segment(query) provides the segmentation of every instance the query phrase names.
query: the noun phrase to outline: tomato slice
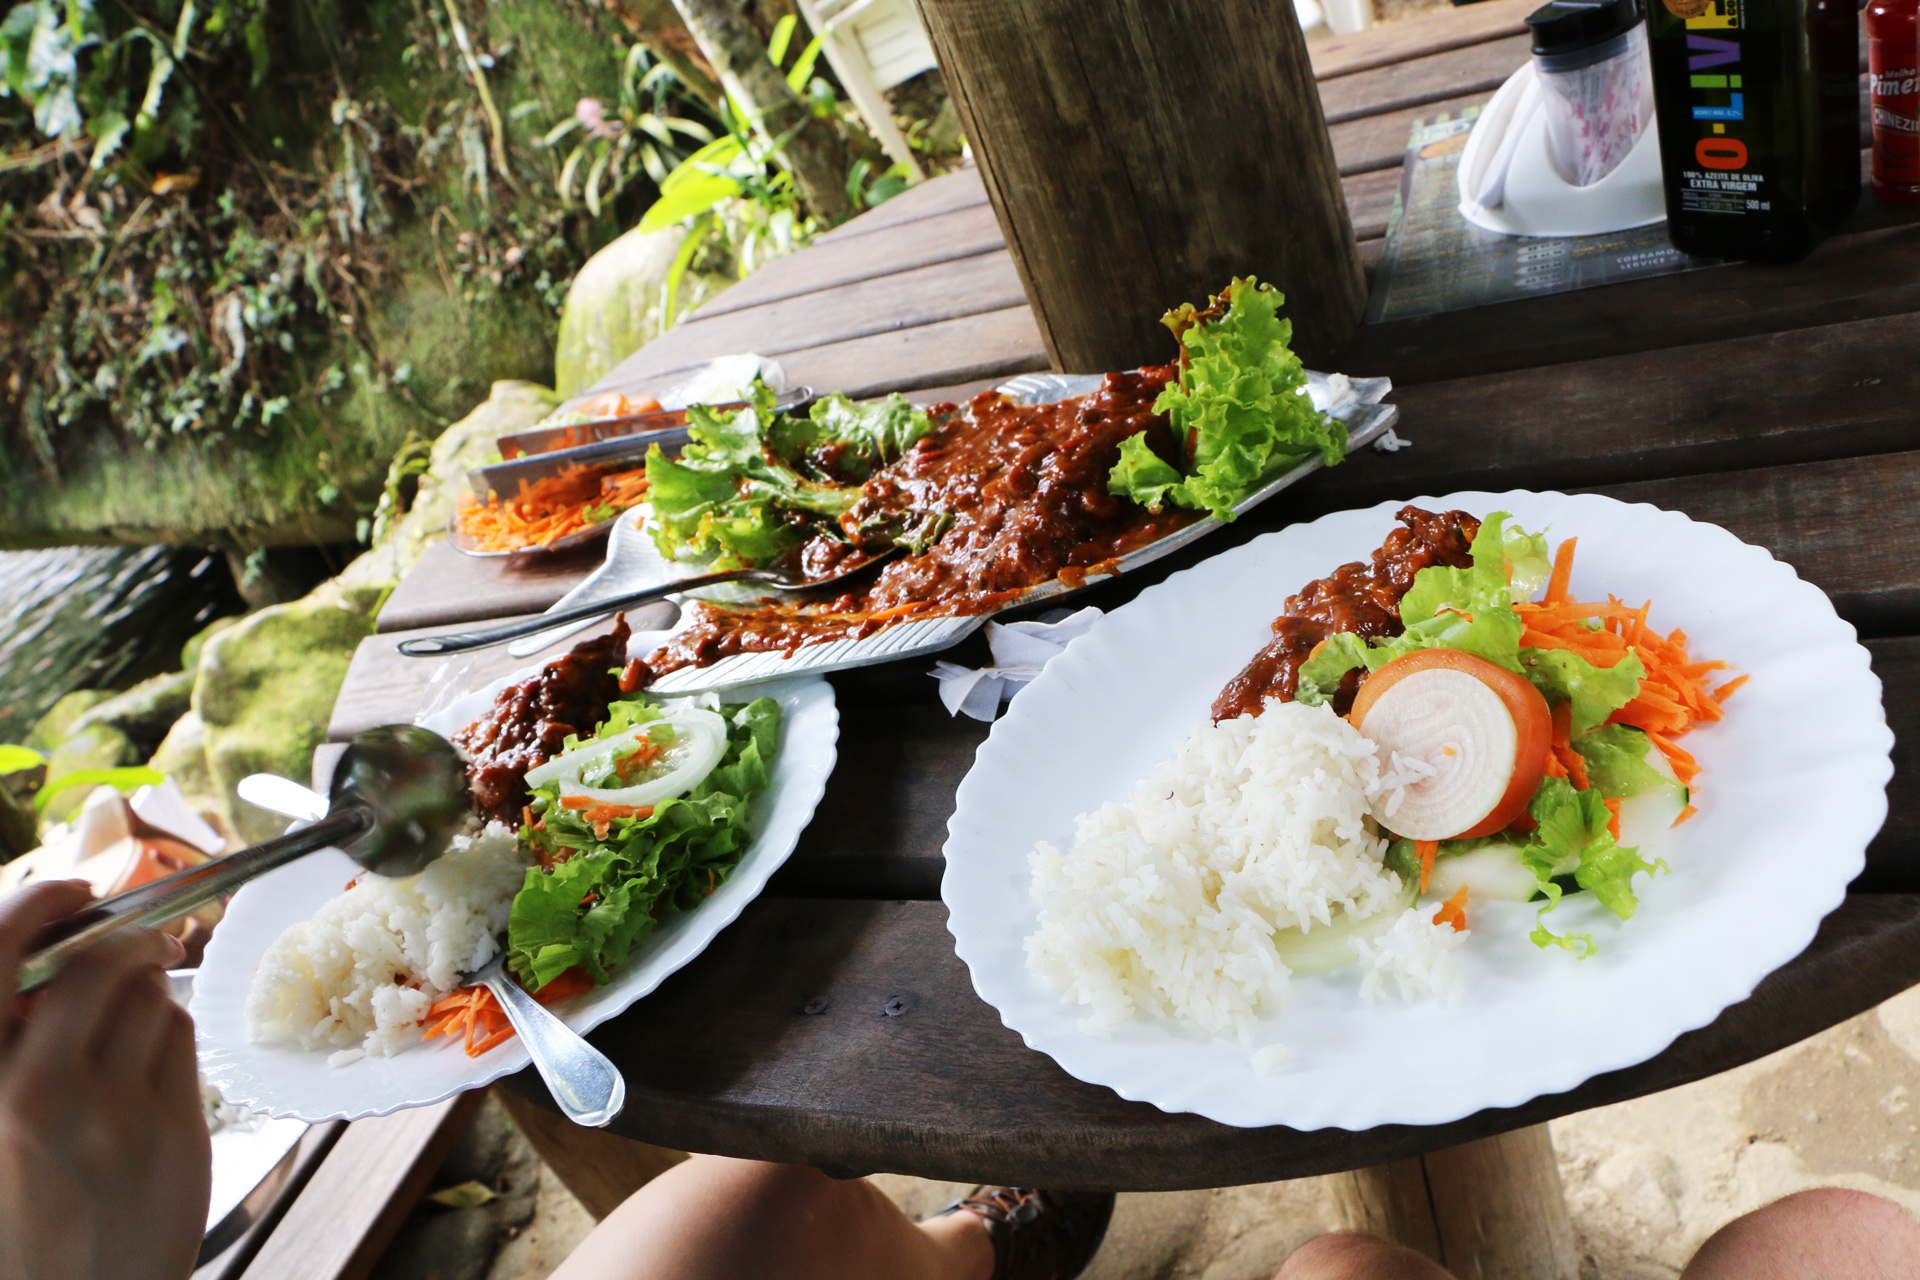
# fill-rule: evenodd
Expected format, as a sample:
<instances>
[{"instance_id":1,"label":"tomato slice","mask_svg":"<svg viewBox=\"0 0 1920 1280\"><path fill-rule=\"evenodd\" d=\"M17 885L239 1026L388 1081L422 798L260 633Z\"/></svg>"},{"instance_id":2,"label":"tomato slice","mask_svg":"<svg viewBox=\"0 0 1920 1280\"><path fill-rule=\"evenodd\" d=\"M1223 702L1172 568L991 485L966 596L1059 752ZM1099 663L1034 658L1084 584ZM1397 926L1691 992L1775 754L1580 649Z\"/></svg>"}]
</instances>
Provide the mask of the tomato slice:
<instances>
[{"instance_id":1,"label":"tomato slice","mask_svg":"<svg viewBox=\"0 0 1920 1280\"><path fill-rule=\"evenodd\" d=\"M1450 670L1471 676L1497 695L1514 722L1516 745L1511 775L1500 799L1481 821L1447 839L1476 838L1503 830L1524 813L1537 790L1544 771L1552 735L1550 711L1543 695L1523 676L1468 653L1447 649L1428 649L1411 652L1386 664L1363 681L1349 714L1349 721L1364 734L1367 714L1388 690L1405 678L1425 671Z\"/></svg>"}]
</instances>

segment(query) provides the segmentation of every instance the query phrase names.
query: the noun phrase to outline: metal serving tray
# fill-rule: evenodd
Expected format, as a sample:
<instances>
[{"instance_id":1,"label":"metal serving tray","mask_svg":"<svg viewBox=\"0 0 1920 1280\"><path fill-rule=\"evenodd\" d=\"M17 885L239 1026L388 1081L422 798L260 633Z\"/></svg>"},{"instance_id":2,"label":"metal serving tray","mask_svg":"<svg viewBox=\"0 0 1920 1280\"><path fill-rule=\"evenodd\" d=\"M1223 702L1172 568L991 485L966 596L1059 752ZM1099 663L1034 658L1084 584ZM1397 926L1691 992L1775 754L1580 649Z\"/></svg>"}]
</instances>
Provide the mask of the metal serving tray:
<instances>
[{"instance_id":1,"label":"metal serving tray","mask_svg":"<svg viewBox=\"0 0 1920 1280\"><path fill-rule=\"evenodd\" d=\"M679 408L558 426L540 427L498 436L497 445L502 458L508 461L527 456L577 448L616 438L682 429L686 426L688 409ZM811 387L799 386L779 394L775 406L778 412L791 412L810 403L815 397ZM736 401L712 406L717 411L729 411L745 407L745 402Z\"/></svg>"},{"instance_id":2,"label":"metal serving tray","mask_svg":"<svg viewBox=\"0 0 1920 1280\"><path fill-rule=\"evenodd\" d=\"M500 436L498 440L504 461L469 471L468 480L475 497L483 503L496 494L504 498L518 494L522 481L529 484L579 464L641 460L655 443L670 453L688 440L687 411L682 409ZM587 545L607 535L617 516L544 545L508 551L484 550L458 528L458 507L448 518L448 541L459 551L478 558L543 555ZM599 428L608 429L595 442L541 450L523 447L528 439ZM812 388L801 386L778 395L775 410L786 413L806 407L815 397ZM722 411L744 407L744 401L711 407Z\"/></svg>"},{"instance_id":3,"label":"metal serving tray","mask_svg":"<svg viewBox=\"0 0 1920 1280\"><path fill-rule=\"evenodd\" d=\"M1061 601L1113 575L1089 575L1084 586L1070 587L1056 579L1034 587L1006 605L986 613L902 621L864 638L805 645L789 653L771 652L733 655L709 666L683 668L664 675L649 686L649 693L674 695L755 684L805 674L823 673L930 655L953 647L1000 612L1045 601ZM551 608L557 611L625 594L645 586L701 572L698 567L664 560L634 519L616 530L607 563ZM1317 405L1328 405L1344 384L1351 394L1326 411L1347 427L1350 454L1385 437L1398 417L1397 407L1379 403L1392 390L1389 378L1335 380L1324 374L1309 373L1309 389ZM1015 378L997 389L1020 403L1045 404L1097 390L1102 376L1039 374ZM1163 558L1222 526L1221 522L1209 516L1123 556L1116 563L1121 575ZM1316 457L1281 475L1234 506L1235 515L1241 515L1323 466ZM533 652L591 624L577 624L516 642L514 652Z\"/></svg>"}]
</instances>

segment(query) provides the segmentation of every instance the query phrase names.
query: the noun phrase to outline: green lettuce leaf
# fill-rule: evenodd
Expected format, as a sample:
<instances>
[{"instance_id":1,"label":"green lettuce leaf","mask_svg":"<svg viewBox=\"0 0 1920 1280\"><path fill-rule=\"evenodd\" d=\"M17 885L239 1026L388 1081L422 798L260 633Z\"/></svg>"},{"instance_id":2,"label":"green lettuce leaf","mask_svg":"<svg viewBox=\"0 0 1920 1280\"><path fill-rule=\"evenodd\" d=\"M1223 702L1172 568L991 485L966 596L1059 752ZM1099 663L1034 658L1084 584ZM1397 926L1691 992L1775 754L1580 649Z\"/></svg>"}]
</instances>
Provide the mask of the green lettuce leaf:
<instances>
[{"instance_id":1,"label":"green lettuce leaf","mask_svg":"<svg viewBox=\"0 0 1920 1280\"><path fill-rule=\"evenodd\" d=\"M1629 653L1611 668L1601 668L1567 650L1527 648L1520 653L1521 669L1553 706L1562 701L1572 701L1571 734L1582 735L1604 723L1610 714L1636 697L1645 669L1637 655Z\"/></svg>"},{"instance_id":2,"label":"green lettuce leaf","mask_svg":"<svg viewBox=\"0 0 1920 1280\"><path fill-rule=\"evenodd\" d=\"M933 428L930 418L898 393L869 404L857 404L836 393L814 402L807 418L778 417L768 435L777 456L818 481L861 484L881 467L897 459Z\"/></svg>"},{"instance_id":3,"label":"green lettuce leaf","mask_svg":"<svg viewBox=\"0 0 1920 1280\"><path fill-rule=\"evenodd\" d=\"M1590 934L1556 934L1547 928L1544 919L1560 902L1563 890L1554 877L1571 872L1577 887L1590 892L1623 922L1638 908L1631 881L1634 874L1667 869L1664 862L1647 863L1635 848L1619 846L1608 831L1610 816L1600 789L1577 790L1564 778L1546 778L1528 809L1538 827L1522 851L1522 860L1533 871L1547 900L1530 938L1538 947L1559 946L1579 956L1592 955L1599 949Z\"/></svg>"},{"instance_id":4,"label":"green lettuce leaf","mask_svg":"<svg viewBox=\"0 0 1920 1280\"><path fill-rule=\"evenodd\" d=\"M1622 725L1609 725L1574 738L1571 745L1585 758L1590 785L1606 799L1625 799L1646 791L1671 785L1671 780L1645 761L1652 744L1642 730Z\"/></svg>"},{"instance_id":5,"label":"green lettuce leaf","mask_svg":"<svg viewBox=\"0 0 1920 1280\"><path fill-rule=\"evenodd\" d=\"M1512 606L1506 567L1506 550L1515 540L1505 529L1506 513L1494 512L1484 519L1471 547L1472 563L1467 569L1435 565L1419 571L1399 606L1406 629L1402 635L1369 644L1351 632L1334 635L1320 653L1300 667L1295 699L1315 706L1331 697L1347 672L1361 666L1373 672L1396 658L1420 649L1445 648L1468 652L1516 673L1523 670L1519 640L1524 628ZM1532 535L1519 535L1523 548Z\"/></svg>"},{"instance_id":6,"label":"green lettuce leaf","mask_svg":"<svg viewBox=\"0 0 1920 1280\"><path fill-rule=\"evenodd\" d=\"M1307 378L1300 360L1290 349L1291 323L1276 316L1284 298L1277 290L1250 278L1237 279L1203 312L1186 305L1164 319L1181 342L1186 359L1177 381L1164 388L1153 409L1170 416L1174 438L1185 452L1177 479L1168 480L1169 465L1150 466L1144 443L1126 448L1109 478L1109 491L1157 509L1167 503L1206 511L1222 521L1233 519L1232 506L1267 481L1316 453L1330 466L1345 456L1346 432L1342 425L1314 408L1306 392Z\"/></svg>"},{"instance_id":7,"label":"green lettuce leaf","mask_svg":"<svg viewBox=\"0 0 1920 1280\"><path fill-rule=\"evenodd\" d=\"M605 984L636 943L650 934L663 911L692 909L725 880L748 848L751 801L769 786L769 766L778 745L781 709L772 699L764 698L726 711L728 746L716 768L685 795L659 803L650 815L612 819L601 836L579 811L560 808L558 781L535 789L531 807L537 819L520 836L551 869L531 868L510 909L508 967L533 991L577 965ZM659 717L645 698L615 702L594 737L608 736Z\"/></svg>"}]
</instances>

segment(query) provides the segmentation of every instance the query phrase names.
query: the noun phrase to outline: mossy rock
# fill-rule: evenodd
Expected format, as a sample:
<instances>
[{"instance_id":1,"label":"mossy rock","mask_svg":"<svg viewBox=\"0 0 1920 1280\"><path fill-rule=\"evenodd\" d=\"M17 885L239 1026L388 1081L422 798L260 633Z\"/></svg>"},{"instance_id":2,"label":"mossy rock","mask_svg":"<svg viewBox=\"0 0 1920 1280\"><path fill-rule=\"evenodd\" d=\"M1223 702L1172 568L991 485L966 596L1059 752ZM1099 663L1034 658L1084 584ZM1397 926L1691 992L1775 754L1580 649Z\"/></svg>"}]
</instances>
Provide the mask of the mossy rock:
<instances>
[{"instance_id":1,"label":"mossy rock","mask_svg":"<svg viewBox=\"0 0 1920 1280\"><path fill-rule=\"evenodd\" d=\"M184 672L193 673L197 671L201 655L208 640L214 635L240 621L240 617L228 616L215 619L188 640L183 647L181 657L181 668Z\"/></svg>"},{"instance_id":2,"label":"mossy rock","mask_svg":"<svg viewBox=\"0 0 1920 1280\"><path fill-rule=\"evenodd\" d=\"M285 820L239 801L234 791L241 778L260 771L300 780L308 777L312 753L321 740L354 650L371 629L372 607L382 592L375 590L347 590L330 582L299 602L263 609L211 639L202 654L194 696L195 708L205 725L205 758L228 825L249 843L279 834Z\"/></svg>"},{"instance_id":3,"label":"mossy rock","mask_svg":"<svg viewBox=\"0 0 1920 1280\"><path fill-rule=\"evenodd\" d=\"M43 714L26 736L23 744L49 757L70 734L75 724L88 711L116 696L109 690L78 690L65 695Z\"/></svg>"},{"instance_id":4,"label":"mossy rock","mask_svg":"<svg viewBox=\"0 0 1920 1280\"><path fill-rule=\"evenodd\" d=\"M121 731L137 743L152 747L164 737L173 723L189 710L195 677L191 671L180 671L152 677L88 709L73 725L76 732L98 723Z\"/></svg>"},{"instance_id":5,"label":"mossy rock","mask_svg":"<svg viewBox=\"0 0 1920 1280\"><path fill-rule=\"evenodd\" d=\"M554 359L555 386L562 397L576 396L661 332L665 281L688 231L678 225L644 233L636 227L596 252L574 277L561 318ZM729 280L688 271L676 287L675 314L684 314L725 288Z\"/></svg>"},{"instance_id":6,"label":"mossy rock","mask_svg":"<svg viewBox=\"0 0 1920 1280\"><path fill-rule=\"evenodd\" d=\"M198 807L204 802L212 802L218 794L207 760L205 724L198 712L189 710L174 723L147 764L150 768L174 778L183 793Z\"/></svg>"}]
</instances>

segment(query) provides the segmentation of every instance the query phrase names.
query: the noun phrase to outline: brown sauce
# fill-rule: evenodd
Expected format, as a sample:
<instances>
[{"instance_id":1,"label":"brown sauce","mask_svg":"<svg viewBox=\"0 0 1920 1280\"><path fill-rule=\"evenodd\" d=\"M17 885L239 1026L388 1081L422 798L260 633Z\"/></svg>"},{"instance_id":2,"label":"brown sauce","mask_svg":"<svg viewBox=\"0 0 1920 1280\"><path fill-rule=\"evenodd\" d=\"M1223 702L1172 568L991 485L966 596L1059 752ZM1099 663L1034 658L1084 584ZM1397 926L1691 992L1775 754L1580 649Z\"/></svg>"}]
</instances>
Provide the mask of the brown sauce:
<instances>
[{"instance_id":1,"label":"brown sauce","mask_svg":"<svg viewBox=\"0 0 1920 1280\"><path fill-rule=\"evenodd\" d=\"M1336 633L1352 632L1366 638L1398 636L1404 629L1397 608L1419 570L1435 565L1463 568L1471 565L1470 546L1480 521L1462 510L1436 514L1408 505L1395 514L1403 527L1392 531L1368 563L1352 562L1313 582L1285 602L1282 614L1273 622L1274 637L1222 691L1211 708L1215 721L1261 712L1266 698L1293 699L1299 671L1317 644ZM1345 715L1359 686L1360 672L1350 672L1334 699L1334 710Z\"/></svg>"},{"instance_id":2,"label":"brown sauce","mask_svg":"<svg viewBox=\"0 0 1920 1280\"><path fill-rule=\"evenodd\" d=\"M559 753L568 735L589 736L621 693L618 671L625 663L629 628L624 615L618 615L612 633L586 641L546 665L540 672L501 691L488 713L454 735L453 742L469 756L468 777L476 808L486 818L517 826L530 796L524 774Z\"/></svg>"},{"instance_id":3,"label":"brown sauce","mask_svg":"<svg viewBox=\"0 0 1920 1280\"><path fill-rule=\"evenodd\" d=\"M1201 518L1198 512L1170 509L1157 514L1107 492L1107 481L1125 439L1143 430L1153 451L1170 460L1177 457L1168 421L1151 407L1177 369L1167 366L1107 375L1100 389L1081 397L1037 407L1017 406L995 392L982 393L965 406L939 405L929 410L938 425L899 459L874 473L841 523L843 537L816 536L799 550L799 563L810 578L825 579L851 554L872 554L889 546L894 531L937 519L945 530L923 553L893 560L868 584L821 606L778 605L745 609L695 605L696 620L646 661L653 675L746 652L792 650L802 645L865 636L901 618L980 613L1002 606L1031 588L1057 578L1071 587L1114 569L1113 561Z\"/></svg>"}]
</instances>

